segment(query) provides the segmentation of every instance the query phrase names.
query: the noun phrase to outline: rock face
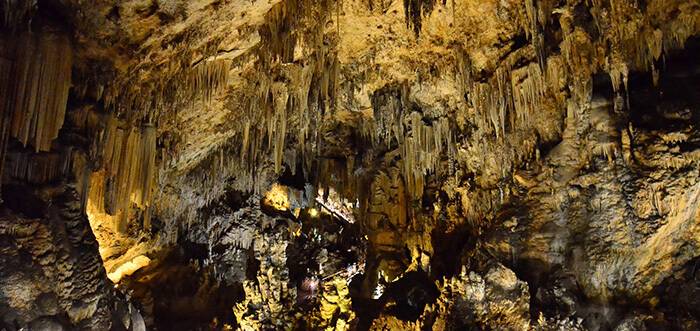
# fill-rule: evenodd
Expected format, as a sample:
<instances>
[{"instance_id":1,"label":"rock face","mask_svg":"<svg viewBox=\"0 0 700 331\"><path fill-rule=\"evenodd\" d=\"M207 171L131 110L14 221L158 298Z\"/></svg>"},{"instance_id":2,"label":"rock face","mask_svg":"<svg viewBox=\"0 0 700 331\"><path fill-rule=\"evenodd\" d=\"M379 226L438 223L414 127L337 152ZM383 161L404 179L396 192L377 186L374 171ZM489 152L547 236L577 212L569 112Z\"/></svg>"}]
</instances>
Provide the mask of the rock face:
<instances>
[{"instance_id":1,"label":"rock face","mask_svg":"<svg viewBox=\"0 0 700 331\"><path fill-rule=\"evenodd\" d=\"M272 1L180 0L10 1L0 4L0 329L244 329L625 330L696 329L700 321L697 299L700 280L700 182L700 106L700 4L697 0L601 1L276 0Z\"/></svg>"},{"instance_id":2,"label":"rock face","mask_svg":"<svg viewBox=\"0 0 700 331\"><path fill-rule=\"evenodd\" d=\"M1 254L2 270L0 274L0 308L3 327L11 329L15 328L43 330L66 330L69 326L85 329L112 329L145 330L145 324L139 311L122 295L118 295L107 278L99 256L97 244L86 217L81 211L80 198L71 184L62 183L56 186L35 190L14 186L6 187L3 197L8 208L3 209L0 232L2 236Z\"/></svg>"},{"instance_id":3,"label":"rock face","mask_svg":"<svg viewBox=\"0 0 700 331\"><path fill-rule=\"evenodd\" d=\"M526 283L518 279L514 273L502 265L498 264L493 266L482 275L464 270L459 274L444 282L444 286L434 308L429 308L437 316L433 325L433 329L443 330L448 329L458 329L478 325L485 329L524 330L528 330L530 323L529 301L530 297Z\"/></svg>"}]
</instances>

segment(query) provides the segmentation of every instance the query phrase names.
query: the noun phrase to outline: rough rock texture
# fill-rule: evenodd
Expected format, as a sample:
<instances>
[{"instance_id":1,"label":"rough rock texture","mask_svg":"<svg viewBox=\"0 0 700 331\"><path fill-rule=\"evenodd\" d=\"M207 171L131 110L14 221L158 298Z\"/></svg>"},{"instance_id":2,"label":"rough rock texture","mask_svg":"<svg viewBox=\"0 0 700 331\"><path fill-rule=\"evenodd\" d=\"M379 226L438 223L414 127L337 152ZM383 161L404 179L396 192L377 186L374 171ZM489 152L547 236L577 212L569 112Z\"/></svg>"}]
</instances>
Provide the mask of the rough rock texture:
<instances>
[{"instance_id":1,"label":"rough rock texture","mask_svg":"<svg viewBox=\"0 0 700 331\"><path fill-rule=\"evenodd\" d=\"M528 285L522 281L509 269L498 263L489 262L482 272L467 272L465 268L458 274L441 282L440 294L433 303L427 304L420 318L413 321L383 313L373 323L371 330L423 329L446 330L478 329L483 330L529 330L531 323ZM539 321L536 325L541 329L543 322Z\"/></svg>"},{"instance_id":2,"label":"rough rock texture","mask_svg":"<svg viewBox=\"0 0 700 331\"><path fill-rule=\"evenodd\" d=\"M0 315L3 328L12 329L16 328L36 330L67 330L75 327L83 329L114 329L145 330L144 320L138 310L122 295L118 295L107 278L97 251L97 242L82 211L79 197L72 186L62 183L56 186L46 187L41 190L28 190L15 185L3 193L5 204L12 207L3 209L0 217L1 255L0 261L3 267L0 273Z\"/></svg>"},{"instance_id":3,"label":"rough rock texture","mask_svg":"<svg viewBox=\"0 0 700 331\"><path fill-rule=\"evenodd\" d=\"M441 296L438 300L438 310L443 311L435 324L444 325L443 316L449 316L453 312L455 320L462 321L468 325L482 325L486 329L527 330L529 325L529 294L527 288L527 284L519 280L514 273L501 265L495 265L482 276L471 271L467 276L466 269L445 284L447 288L442 290Z\"/></svg>"},{"instance_id":4,"label":"rough rock texture","mask_svg":"<svg viewBox=\"0 0 700 331\"><path fill-rule=\"evenodd\" d=\"M700 3L696 0L601 1L556 0L404 0L278 0L270 1L184 0L10 1L0 3L0 172L2 176L0 302L1 328L114 328L311 329L555 329L623 330L697 327L700 316L696 303L699 264L699 166Z\"/></svg>"}]
</instances>

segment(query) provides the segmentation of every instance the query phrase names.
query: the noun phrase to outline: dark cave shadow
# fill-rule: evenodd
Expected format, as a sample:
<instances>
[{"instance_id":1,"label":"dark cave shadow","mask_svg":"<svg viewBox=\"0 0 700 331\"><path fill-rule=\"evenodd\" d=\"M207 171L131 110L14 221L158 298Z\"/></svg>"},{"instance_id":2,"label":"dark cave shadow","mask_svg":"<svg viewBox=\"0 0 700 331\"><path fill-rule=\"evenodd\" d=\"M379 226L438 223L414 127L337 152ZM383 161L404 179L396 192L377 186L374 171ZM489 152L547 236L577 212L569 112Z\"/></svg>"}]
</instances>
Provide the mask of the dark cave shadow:
<instances>
[{"instance_id":1,"label":"dark cave shadow","mask_svg":"<svg viewBox=\"0 0 700 331\"><path fill-rule=\"evenodd\" d=\"M369 330L375 319L383 313L393 316L403 321L415 321L419 319L423 313L425 305L435 303L440 293L434 282L428 274L422 271L412 271L407 273L402 277L394 282L385 285L385 292L377 299L372 299L361 296L359 289L365 277L356 277L350 285L350 293L352 298L353 306L359 321L357 326L357 330ZM390 307L386 306L391 303Z\"/></svg>"}]
</instances>

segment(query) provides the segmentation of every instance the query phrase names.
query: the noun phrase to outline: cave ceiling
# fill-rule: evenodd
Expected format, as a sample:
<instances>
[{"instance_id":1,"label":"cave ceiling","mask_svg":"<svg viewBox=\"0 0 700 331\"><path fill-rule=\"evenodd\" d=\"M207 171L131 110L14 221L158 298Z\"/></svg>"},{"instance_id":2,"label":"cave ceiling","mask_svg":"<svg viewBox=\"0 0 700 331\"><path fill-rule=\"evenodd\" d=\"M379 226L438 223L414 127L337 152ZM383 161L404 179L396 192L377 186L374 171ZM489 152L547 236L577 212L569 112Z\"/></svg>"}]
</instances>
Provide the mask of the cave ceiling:
<instances>
[{"instance_id":1,"label":"cave ceiling","mask_svg":"<svg viewBox=\"0 0 700 331\"><path fill-rule=\"evenodd\" d=\"M128 0L5 0L0 7L0 330L311 330L700 330L700 50L700 1L696 0Z\"/></svg>"}]
</instances>

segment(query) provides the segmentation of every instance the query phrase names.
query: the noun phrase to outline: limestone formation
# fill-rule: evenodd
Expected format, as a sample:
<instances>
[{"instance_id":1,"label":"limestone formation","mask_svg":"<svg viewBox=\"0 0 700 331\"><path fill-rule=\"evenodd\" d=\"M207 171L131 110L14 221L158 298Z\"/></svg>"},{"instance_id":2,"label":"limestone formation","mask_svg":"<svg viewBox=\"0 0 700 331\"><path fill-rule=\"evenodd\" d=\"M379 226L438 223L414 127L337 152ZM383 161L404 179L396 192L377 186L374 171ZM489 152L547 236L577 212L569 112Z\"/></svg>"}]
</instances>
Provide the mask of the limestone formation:
<instances>
[{"instance_id":1,"label":"limestone formation","mask_svg":"<svg viewBox=\"0 0 700 331\"><path fill-rule=\"evenodd\" d=\"M0 330L51 329L145 330L195 329L292 330L628 330L697 329L700 320L700 215L700 106L700 4L699 0L593 1L563 0L341 0L141 0L51 1L6 0L0 6Z\"/></svg>"}]
</instances>

